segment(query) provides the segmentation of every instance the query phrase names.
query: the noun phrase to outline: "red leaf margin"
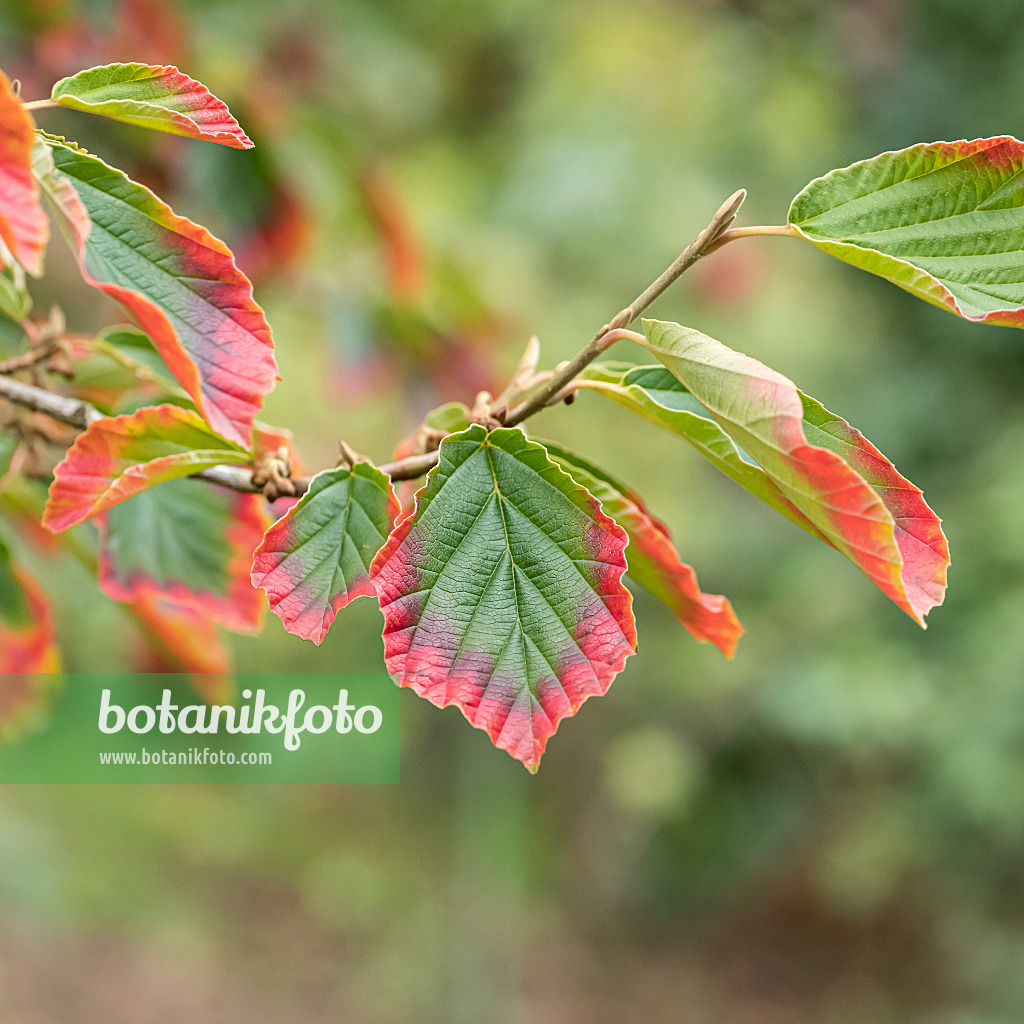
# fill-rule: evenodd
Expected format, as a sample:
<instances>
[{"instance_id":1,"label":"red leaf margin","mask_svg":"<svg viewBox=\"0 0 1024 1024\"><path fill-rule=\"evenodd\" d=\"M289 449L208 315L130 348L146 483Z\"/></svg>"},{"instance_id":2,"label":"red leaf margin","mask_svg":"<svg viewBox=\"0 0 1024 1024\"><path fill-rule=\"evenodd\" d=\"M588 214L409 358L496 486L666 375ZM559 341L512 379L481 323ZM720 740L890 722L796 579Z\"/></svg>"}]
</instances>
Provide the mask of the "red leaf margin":
<instances>
[{"instance_id":1,"label":"red leaf margin","mask_svg":"<svg viewBox=\"0 0 1024 1024\"><path fill-rule=\"evenodd\" d=\"M737 645L745 630L735 614L729 600L723 595L703 593L694 569L682 561L665 523L653 515L636 491L558 443L545 440L540 442L553 460L557 462L582 486L601 502L603 510L626 530L629 540L626 551L627 573L635 583L646 589L664 603L698 642L711 642L729 660L733 659ZM665 587L661 594L644 581L636 559L630 552L639 552L657 576L657 582Z\"/></svg>"},{"instance_id":2,"label":"red leaf margin","mask_svg":"<svg viewBox=\"0 0 1024 1024\"><path fill-rule=\"evenodd\" d=\"M48 221L40 203L39 190L32 171L32 151L35 138L35 125L23 105L14 93L9 79L0 70L0 237L17 260L33 276L38 277L42 274L44 254L49 235Z\"/></svg>"},{"instance_id":3,"label":"red leaf margin","mask_svg":"<svg viewBox=\"0 0 1024 1024\"><path fill-rule=\"evenodd\" d=\"M285 560L275 557L281 554L292 555L294 549L288 537L292 521L302 505L302 499L298 499L285 514L270 526L253 554L251 573L252 584L266 593L271 613L279 618L288 633L310 641L318 647L327 635L339 612L359 597L376 597L377 593L370 575L358 576L345 590L337 591L323 607L302 601L297 610L292 601L300 584L289 576L284 568ZM393 530L402 510L392 483L387 476L387 513L390 529Z\"/></svg>"},{"instance_id":4,"label":"red leaf margin","mask_svg":"<svg viewBox=\"0 0 1024 1024\"><path fill-rule=\"evenodd\" d=\"M60 671L60 659L57 647L52 609L48 598L36 580L19 566L11 564L11 573L24 592L31 621L28 627L21 629L11 628L0 621L0 673L51 673ZM7 702L0 697L0 721L3 721Z\"/></svg>"},{"instance_id":5,"label":"red leaf margin","mask_svg":"<svg viewBox=\"0 0 1024 1024\"><path fill-rule=\"evenodd\" d=\"M230 657L216 626L205 610L181 604L164 594L152 592L139 594L130 606L133 613L176 665L191 673L211 675L218 680L232 671Z\"/></svg>"},{"instance_id":6,"label":"red leaf margin","mask_svg":"<svg viewBox=\"0 0 1024 1024\"><path fill-rule=\"evenodd\" d=\"M205 429L205 425L191 411L170 405L144 407L133 413L95 420L79 435L55 469L41 521L44 527L54 533L62 532L161 482L190 474L210 464L208 460L196 460L197 451L216 451L217 462L246 461L246 455L235 448L194 450L160 456L132 464L113 476L104 467L117 462L119 453L134 442L149 439L159 443L176 429Z\"/></svg>"},{"instance_id":7,"label":"red leaf margin","mask_svg":"<svg viewBox=\"0 0 1024 1024\"><path fill-rule=\"evenodd\" d=\"M233 492L233 514L225 535L232 552L227 572L231 582L227 596L192 590L182 581L174 581L162 588L140 573L133 573L126 579L119 578L107 545L107 525L105 512L94 519L100 533L100 543L98 555L99 583L101 590L114 600L121 602L135 602L147 596L164 597L187 609L192 609L236 632L255 633L260 627L266 606L261 594L252 586L249 578L251 554L270 524L262 495Z\"/></svg>"},{"instance_id":8,"label":"red leaf margin","mask_svg":"<svg viewBox=\"0 0 1024 1024\"><path fill-rule=\"evenodd\" d=\"M588 636L612 647L611 622L622 637L610 661L592 660L580 644L590 678L583 679L582 665L571 668L559 681L560 700L553 690L545 694L555 700L551 711L538 702L532 707L521 698L510 707L499 699L485 702L472 681L446 676L437 679L430 649L410 658L410 645L402 635L418 623L418 601L411 611L403 600L420 592L416 564L419 542L411 533L427 491L441 464L433 468L416 494L414 508L396 526L371 565L370 572L385 620L383 635L386 667L398 686L408 687L441 709L454 703L473 727L486 731L494 745L522 762L531 774L536 772L547 743L563 719L574 715L589 697L604 695L637 647L636 625L632 613L632 596L621 580L627 569L624 553L629 540L623 528L603 512L599 502L544 454L544 459L582 495L594 527L592 560L602 563L599 602L608 616L600 623L592 623ZM404 545L412 549L411 556L391 569L387 568ZM523 437L524 446L543 452L542 446ZM507 728L513 717L523 729ZM451 437L442 442L442 462L445 445L452 443ZM513 430L500 428L495 433Z\"/></svg>"},{"instance_id":9,"label":"red leaf margin","mask_svg":"<svg viewBox=\"0 0 1024 1024\"><path fill-rule=\"evenodd\" d=\"M926 628L925 615L944 600L950 552L939 519L925 501L921 490L904 477L861 433L801 392L786 376L698 331L672 323L644 319L645 345L689 389L721 426L783 489L786 496L827 542L843 554L922 628ZM804 430L804 418L853 454L810 443ZM738 410L726 410L732 400L753 416L744 424L730 422ZM769 448L769 457L759 458L751 442ZM728 387L712 382L716 374L730 381ZM678 365L688 363L696 367L690 375ZM737 430L748 433L750 441L735 437ZM777 471L781 466L793 476L789 480ZM682 332L684 339L676 345L675 331ZM770 425L750 430L753 423Z\"/></svg>"},{"instance_id":10,"label":"red leaf margin","mask_svg":"<svg viewBox=\"0 0 1024 1024\"><path fill-rule=\"evenodd\" d=\"M84 280L91 286L105 292L129 310L207 422L225 437L249 448L263 396L271 391L278 377L271 330L260 306L254 301L252 283L238 267L230 248L203 227L177 214L152 191L74 145L52 136L45 139L54 154L60 149L87 160L130 185L141 202L138 208L157 225L180 239L178 275L192 277L218 289L231 289L231 299L219 294L217 302L204 301L224 314L220 335L202 335L202 339L215 350L192 357L163 310L138 291L98 279L88 269L88 238L92 228L92 219L69 174L56 167L46 183L62 216ZM197 364L199 358L213 369L204 377Z\"/></svg>"},{"instance_id":11,"label":"red leaf margin","mask_svg":"<svg viewBox=\"0 0 1024 1024\"><path fill-rule=\"evenodd\" d=\"M211 93L205 85L191 78L174 66L133 63L113 63L87 70L59 81L53 86L51 97L62 107L89 112L119 120L127 120L97 109L98 103L60 92L62 86L78 77L116 69L133 69L133 77L128 81L137 82L151 79L164 90L162 98L172 100L173 106L160 102L161 97L135 99L129 98L101 102L117 102L155 106L170 113L169 120L159 119L160 125L151 129L216 143L237 149L250 149L254 146L224 102ZM124 84L123 78L114 84Z\"/></svg>"}]
</instances>

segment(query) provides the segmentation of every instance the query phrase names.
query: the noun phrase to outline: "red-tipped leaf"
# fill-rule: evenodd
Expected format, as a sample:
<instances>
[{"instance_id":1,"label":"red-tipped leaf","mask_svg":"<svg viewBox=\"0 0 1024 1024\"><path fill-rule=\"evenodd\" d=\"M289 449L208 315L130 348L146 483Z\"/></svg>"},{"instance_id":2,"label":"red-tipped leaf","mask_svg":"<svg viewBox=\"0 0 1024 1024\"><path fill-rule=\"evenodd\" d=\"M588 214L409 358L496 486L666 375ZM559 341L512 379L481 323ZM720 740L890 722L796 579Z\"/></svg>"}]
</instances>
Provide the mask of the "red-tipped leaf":
<instances>
[{"instance_id":1,"label":"red-tipped leaf","mask_svg":"<svg viewBox=\"0 0 1024 1024\"><path fill-rule=\"evenodd\" d=\"M788 222L800 236L839 259L891 281L917 297L970 321L1024 327L1024 142L1003 135L993 138L920 144L836 169L810 183L792 202Z\"/></svg>"},{"instance_id":2,"label":"red-tipped leaf","mask_svg":"<svg viewBox=\"0 0 1024 1024\"><path fill-rule=\"evenodd\" d=\"M61 226L77 256L84 279L122 303L135 317L207 423L226 438L248 447L256 415L277 377L272 338L262 310L253 299L251 284L238 268L229 249L205 229L178 215L146 188L75 146L47 136L55 169L41 179L59 214Z\"/></svg>"},{"instance_id":3,"label":"red-tipped leaf","mask_svg":"<svg viewBox=\"0 0 1024 1024\"><path fill-rule=\"evenodd\" d=\"M268 524L262 496L232 492L201 480L179 479L160 484L101 514L96 520L100 529L99 578L101 589L116 601L134 601L145 595L163 596L235 631L252 632L259 626L265 602L249 580L252 552L260 542Z\"/></svg>"},{"instance_id":4,"label":"red-tipped leaf","mask_svg":"<svg viewBox=\"0 0 1024 1024\"><path fill-rule=\"evenodd\" d=\"M157 593L142 593L132 603L132 611L145 628L167 668L205 675L210 674L213 679L219 679L231 672L231 661L220 632L208 614L195 606L180 604L168 597Z\"/></svg>"},{"instance_id":5,"label":"red-tipped leaf","mask_svg":"<svg viewBox=\"0 0 1024 1024\"><path fill-rule=\"evenodd\" d=\"M288 632L320 645L340 609L356 598L376 594L368 572L373 558L383 545L400 510L388 477L368 463L360 462L351 468L341 467L316 474L303 498L269 529L253 556L252 585L265 589L272 612L281 620Z\"/></svg>"},{"instance_id":6,"label":"red-tipped leaf","mask_svg":"<svg viewBox=\"0 0 1024 1024\"><path fill-rule=\"evenodd\" d=\"M203 85L171 66L154 66L138 63L116 63L85 70L56 82L50 96L60 105L150 129L218 143L234 148L247 149L254 146L226 106Z\"/></svg>"},{"instance_id":7,"label":"red-tipped leaf","mask_svg":"<svg viewBox=\"0 0 1024 1024\"><path fill-rule=\"evenodd\" d=\"M925 502L920 490L902 476L860 433L804 395L785 376L701 333L675 324L644 320L648 346L749 459L755 461L797 511L832 545L844 554L901 608L924 627L924 616L944 598L949 555L939 520Z\"/></svg>"},{"instance_id":8,"label":"red-tipped leaf","mask_svg":"<svg viewBox=\"0 0 1024 1024\"><path fill-rule=\"evenodd\" d=\"M630 537L627 552L627 575L655 596L670 609L679 621L698 641L712 643L731 660L744 629L725 596L701 592L693 567L683 563L666 527L648 511L642 500L634 491L591 462L555 443L544 440L543 444L551 458L561 465L578 483L599 499L603 511L617 522Z\"/></svg>"},{"instance_id":9,"label":"red-tipped leaf","mask_svg":"<svg viewBox=\"0 0 1024 1024\"><path fill-rule=\"evenodd\" d=\"M165 404L158 407L145 407L132 414L96 420L79 436L55 470L42 520L44 526L54 532L63 531L159 483L189 475L218 464L245 461L250 457L245 451L217 435L193 412Z\"/></svg>"},{"instance_id":10,"label":"red-tipped leaf","mask_svg":"<svg viewBox=\"0 0 1024 1024\"><path fill-rule=\"evenodd\" d=\"M474 726L487 731L493 742L535 772L548 740L562 719L573 714L588 697L604 693L637 645L629 592L623 587L625 532L601 510L597 501L549 459L543 447L527 439L520 429L472 427L441 442L438 463L419 492L415 511L396 528L373 562L371 572L385 618L385 659L393 679L441 707L454 703Z\"/></svg>"},{"instance_id":11,"label":"red-tipped leaf","mask_svg":"<svg viewBox=\"0 0 1024 1024\"><path fill-rule=\"evenodd\" d=\"M0 71L0 238L23 267L36 277L42 273L43 258L48 237L48 222L40 203L39 192L33 173L32 153L35 134L33 121L13 91L9 79Z\"/></svg>"},{"instance_id":12,"label":"red-tipped leaf","mask_svg":"<svg viewBox=\"0 0 1024 1024\"><path fill-rule=\"evenodd\" d=\"M4 730L5 723L11 724L19 714L32 703L37 695L37 687L11 680L4 683L3 674L55 673L60 667L50 603L38 583L13 560L6 545L0 539L0 735Z\"/></svg>"}]
</instances>

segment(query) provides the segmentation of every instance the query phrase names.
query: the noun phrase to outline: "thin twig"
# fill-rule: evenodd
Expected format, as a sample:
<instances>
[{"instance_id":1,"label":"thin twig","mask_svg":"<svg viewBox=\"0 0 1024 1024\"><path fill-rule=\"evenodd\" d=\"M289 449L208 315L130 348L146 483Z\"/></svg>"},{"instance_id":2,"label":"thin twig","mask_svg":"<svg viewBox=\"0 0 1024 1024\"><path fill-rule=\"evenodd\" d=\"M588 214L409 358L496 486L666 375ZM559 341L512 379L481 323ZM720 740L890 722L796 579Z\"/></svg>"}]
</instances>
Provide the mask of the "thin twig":
<instances>
[{"instance_id":1,"label":"thin twig","mask_svg":"<svg viewBox=\"0 0 1024 1024\"><path fill-rule=\"evenodd\" d=\"M612 342L607 340L608 335L617 330L625 328L637 317L688 269L708 251L709 246L729 228L746 196L746 190L740 189L724 202L708 225L666 270L628 306L622 310L596 334L593 340L576 357L565 364L547 383L521 404L510 411L505 421L508 426L517 425L541 409L588 365L605 351Z\"/></svg>"},{"instance_id":2,"label":"thin twig","mask_svg":"<svg viewBox=\"0 0 1024 1024\"><path fill-rule=\"evenodd\" d=\"M9 375L36 365L49 359L59 351L60 347L55 338L50 341L29 350L22 354L0 362L0 375Z\"/></svg>"},{"instance_id":3,"label":"thin twig","mask_svg":"<svg viewBox=\"0 0 1024 1024\"><path fill-rule=\"evenodd\" d=\"M84 430L91 422L103 418L102 414L89 403L57 394L0 374L0 397L37 412L43 413L59 421Z\"/></svg>"},{"instance_id":4,"label":"thin twig","mask_svg":"<svg viewBox=\"0 0 1024 1024\"><path fill-rule=\"evenodd\" d=\"M727 231L746 195L742 188L724 202L708 225L663 274L598 332L590 343L573 359L560 365L536 392L509 413L504 421L507 426L515 426L545 407L556 397L560 400L571 390L579 373L613 343L626 338L637 341L641 336L624 329L691 266L725 237L739 237L744 233L775 234L796 234L786 229L738 229L735 234ZM58 395L40 388L0 375L0 397L81 429L104 416L87 402ZM193 475L243 493L261 493L262 489L253 484L252 468L238 465L221 465L204 470ZM394 481L417 479L438 463L439 453L435 450L380 465L379 469ZM310 477L291 478L297 496L308 491ZM532 338L520 367L525 372L535 357L535 345ZM49 101L36 101L26 107L56 105Z\"/></svg>"},{"instance_id":5,"label":"thin twig","mask_svg":"<svg viewBox=\"0 0 1024 1024\"><path fill-rule=\"evenodd\" d=\"M48 98L32 101L22 102L23 109L31 110L50 108L55 108L61 105L53 99Z\"/></svg>"},{"instance_id":6,"label":"thin twig","mask_svg":"<svg viewBox=\"0 0 1024 1024\"><path fill-rule=\"evenodd\" d=\"M759 236L779 236L800 237L793 225L780 225L754 226L739 228L733 228L723 232L705 249L705 255L712 253L726 244L739 238Z\"/></svg>"}]
</instances>

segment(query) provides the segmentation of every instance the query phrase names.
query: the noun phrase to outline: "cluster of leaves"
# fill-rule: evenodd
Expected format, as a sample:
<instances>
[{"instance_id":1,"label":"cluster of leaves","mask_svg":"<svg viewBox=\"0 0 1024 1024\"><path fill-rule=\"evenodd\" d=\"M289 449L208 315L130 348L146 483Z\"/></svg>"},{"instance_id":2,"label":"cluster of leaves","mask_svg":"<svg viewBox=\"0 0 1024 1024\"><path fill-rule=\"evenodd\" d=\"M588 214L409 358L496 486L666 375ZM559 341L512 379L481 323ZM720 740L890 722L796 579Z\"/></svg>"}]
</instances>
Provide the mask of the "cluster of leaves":
<instances>
[{"instance_id":1,"label":"cluster of leaves","mask_svg":"<svg viewBox=\"0 0 1024 1024\"><path fill-rule=\"evenodd\" d=\"M33 443L53 418L80 428L53 474L39 521L53 534L93 519L99 530L98 577L105 594L128 605L155 642L195 672L218 673L229 668L214 625L241 631L258 629L265 598L288 632L320 644L340 609L360 596L375 597L384 613L385 662L395 681L442 707L453 703L500 747L535 771L549 737L590 696L604 693L637 645L626 575L664 603L692 635L731 658L743 630L726 598L704 593L664 527L630 486L558 443L529 438L519 423L546 402L591 389L689 443L726 475L816 538L840 551L918 624L944 598L948 551L939 521L916 488L860 433L774 370L691 328L645 319L642 334L613 330L641 342L658 362L640 367L584 360L568 380L538 370L534 345L502 397L435 409L387 468L353 457L310 478L291 478L298 461L287 433L256 421L277 376L270 328L229 248L128 177L72 143L36 129L31 110L57 105L244 150L252 145L221 100L173 67L115 63L58 81L49 100L26 104L0 73L0 311L24 330L25 351L0 366L5 431L0 434L0 481L33 470ZM790 234L968 320L1014 326L1024 323L1024 185L1024 144L1007 138L914 146L831 172L799 193L782 228L718 228L702 252L748 234ZM50 230L43 200L77 258L83 279L120 303L140 328L113 328L92 339L34 321L24 275L40 276ZM0 538L0 672L41 673L59 667L46 597ZM392 483L428 470L426 481L403 510ZM0 695L0 731L29 697Z\"/></svg>"}]
</instances>

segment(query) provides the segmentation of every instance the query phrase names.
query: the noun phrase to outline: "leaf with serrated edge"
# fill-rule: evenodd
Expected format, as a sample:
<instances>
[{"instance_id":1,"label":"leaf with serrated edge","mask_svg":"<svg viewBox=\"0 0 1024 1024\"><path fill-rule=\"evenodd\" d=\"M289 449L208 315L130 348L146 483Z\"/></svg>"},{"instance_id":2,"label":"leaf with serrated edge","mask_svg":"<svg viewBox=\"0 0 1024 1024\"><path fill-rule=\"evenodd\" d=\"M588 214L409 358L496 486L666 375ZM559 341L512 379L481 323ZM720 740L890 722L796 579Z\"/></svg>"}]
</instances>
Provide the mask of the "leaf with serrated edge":
<instances>
[{"instance_id":1,"label":"leaf with serrated edge","mask_svg":"<svg viewBox=\"0 0 1024 1024\"><path fill-rule=\"evenodd\" d=\"M171 66L153 66L137 63L116 63L86 70L56 82L50 97L60 105L150 129L218 143L234 148L247 149L253 146L226 106L203 85Z\"/></svg>"},{"instance_id":2,"label":"leaf with serrated edge","mask_svg":"<svg viewBox=\"0 0 1024 1024\"><path fill-rule=\"evenodd\" d=\"M268 530L253 558L252 584L266 591L271 611L280 619L288 632L320 645L340 609L358 597L376 594L368 572L371 562L384 543L400 510L388 477L367 462L358 462L350 469L346 467L323 471L312 478L307 492L293 508Z\"/></svg>"},{"instance_id":3,"label":"leaf with serrated edge","mask_svg":"<svg viewBox=\"0 0 1024 1024\"><path fill-rule=\"evenodd\" d=\"M54 137L44 136L53 157L54 170L41 178L45 192L53 199L62 229L76 254L85 280L122 303L135 317L205 420L221 435L248 447L255 417L277 377L271 335L262 310L253 299L251 284L238 268L229 249L205 229L176 214L153 193L91 155Z\"/></svg>"},{"instance_id":4,"label":"leaf with serrated edge","mask_svg":"<svg viewBox=\"0 0 1024 1024\"><path fill-rule=\"evenodd\" d=\"M821 531L796 508L770 476L747 455L672 374L662 366L610 367L605 364L595 364L585 372L581 386L595 390L688 442L724 474L790 520L819 539L829 543Z\"/></svg>"},{"instance_id":5,"label":"leaf with serrated edge","mask_svg":"<svg viewBox=\"0 0 1024 1024\"><path fill-rule=\"evenodd\" d=\"M259 626L265 602L249 580L252 552L260 542L268 524L262 496L233 492L199 480L181 479L159 484L95 518L100 531L99 580L102 591L117 601L133 601L146 594L163 595L179 604L197 610L230 629L241 632L254 632Z\"/></svg>"},{"instance_id":6,"label":"leaf with serrated edge","mask_svg":"<svg viewBox=\"0 0 1024 1024\"><path fill-rule=\"evenodd\" d=\"M53 532L63 531L161 482L189 475L218 464L244 462L249 458L248 453L217 435L194 413L175 406L143 407L132 414L95 420L81 433L55 470L42 520L43 525Z\"/></svg>"},{"instance_id":7,"label":"leaf with serrated edge","mask_svg":"<svg viewBox=\"0 0 1024 1024\"><path fill-rule=\"evenodd\" d=\"M35 134L33 120L12 90L10 80L0 70L0 237L12 254L27 271L37 277L42 273L44 253L48 238L48 223L40 202L39 192L32 170L32 151Z\"/></svg>"},{"instance_id":8,"label":"leaf with serrated edge","mask_svg":"<svg viewBox=\"0 0 1024 1024\"><path fill-rule=\"evenodd\" d=\"M788 222L806 240L843 261L884 278L924 300L971 321L1024 327L1024 142L1003 136L989 139L921 144L881 155L829 173L807 185L792 202Z\"/></svg>"},{"instance_id":9,"label":"leaf with serrated edge","mask_svg":"<svg viewBox=\"0 0 1024 1024\"><path fill-rule=\"evenodd\" d=\"M670 609L680 622L698 641L713 643L729 660L733 657L737 643L744 631L725 596L702 593L694 570L683 562L664 525L652 516L636 493L593 463L555 443L545 440L540 442L551 457L582 486L601 502L602 510L625 530L630 540L626 553L628 576L649 591Z\"/></svg>"},{"instance_id":10,"label":"leaf with serrated edge","mask_svg":"<svg viewBox=\"0 0 1024 1024\"><path fill-rule=\"evenodd\" d=\"M535 772L547 741L564 717L574 714L587 697L604 693L637 645L629 592L623 586L625 531L601 511L598 502L548 458L542 446L528 440L520 429L472 427L441 442L438 461L417 496L416 512L400 523L372 563L371 572L385 618L384 637L386 666L399 686L408 686L440 708L455 703L472 725L487 732L495 744Z\"/></svg>"},{"instance_id":11,"label":"leaf with serrated edge","mask_svg":"<svg viewBox=\"0 0 1024 1024\"><path fill-rule=\"evenodd\" d=\"M944 599L949 552L937 517L926 504L920 490L910 483L857 431L801 394L788 378L694 330L676 324L644 320L647 345L742 449L763 468L791 503L819 529L822 535L923 627L925 614ZM805 417L812 430L805 432Z\"/></svg>"}]
</instances>

